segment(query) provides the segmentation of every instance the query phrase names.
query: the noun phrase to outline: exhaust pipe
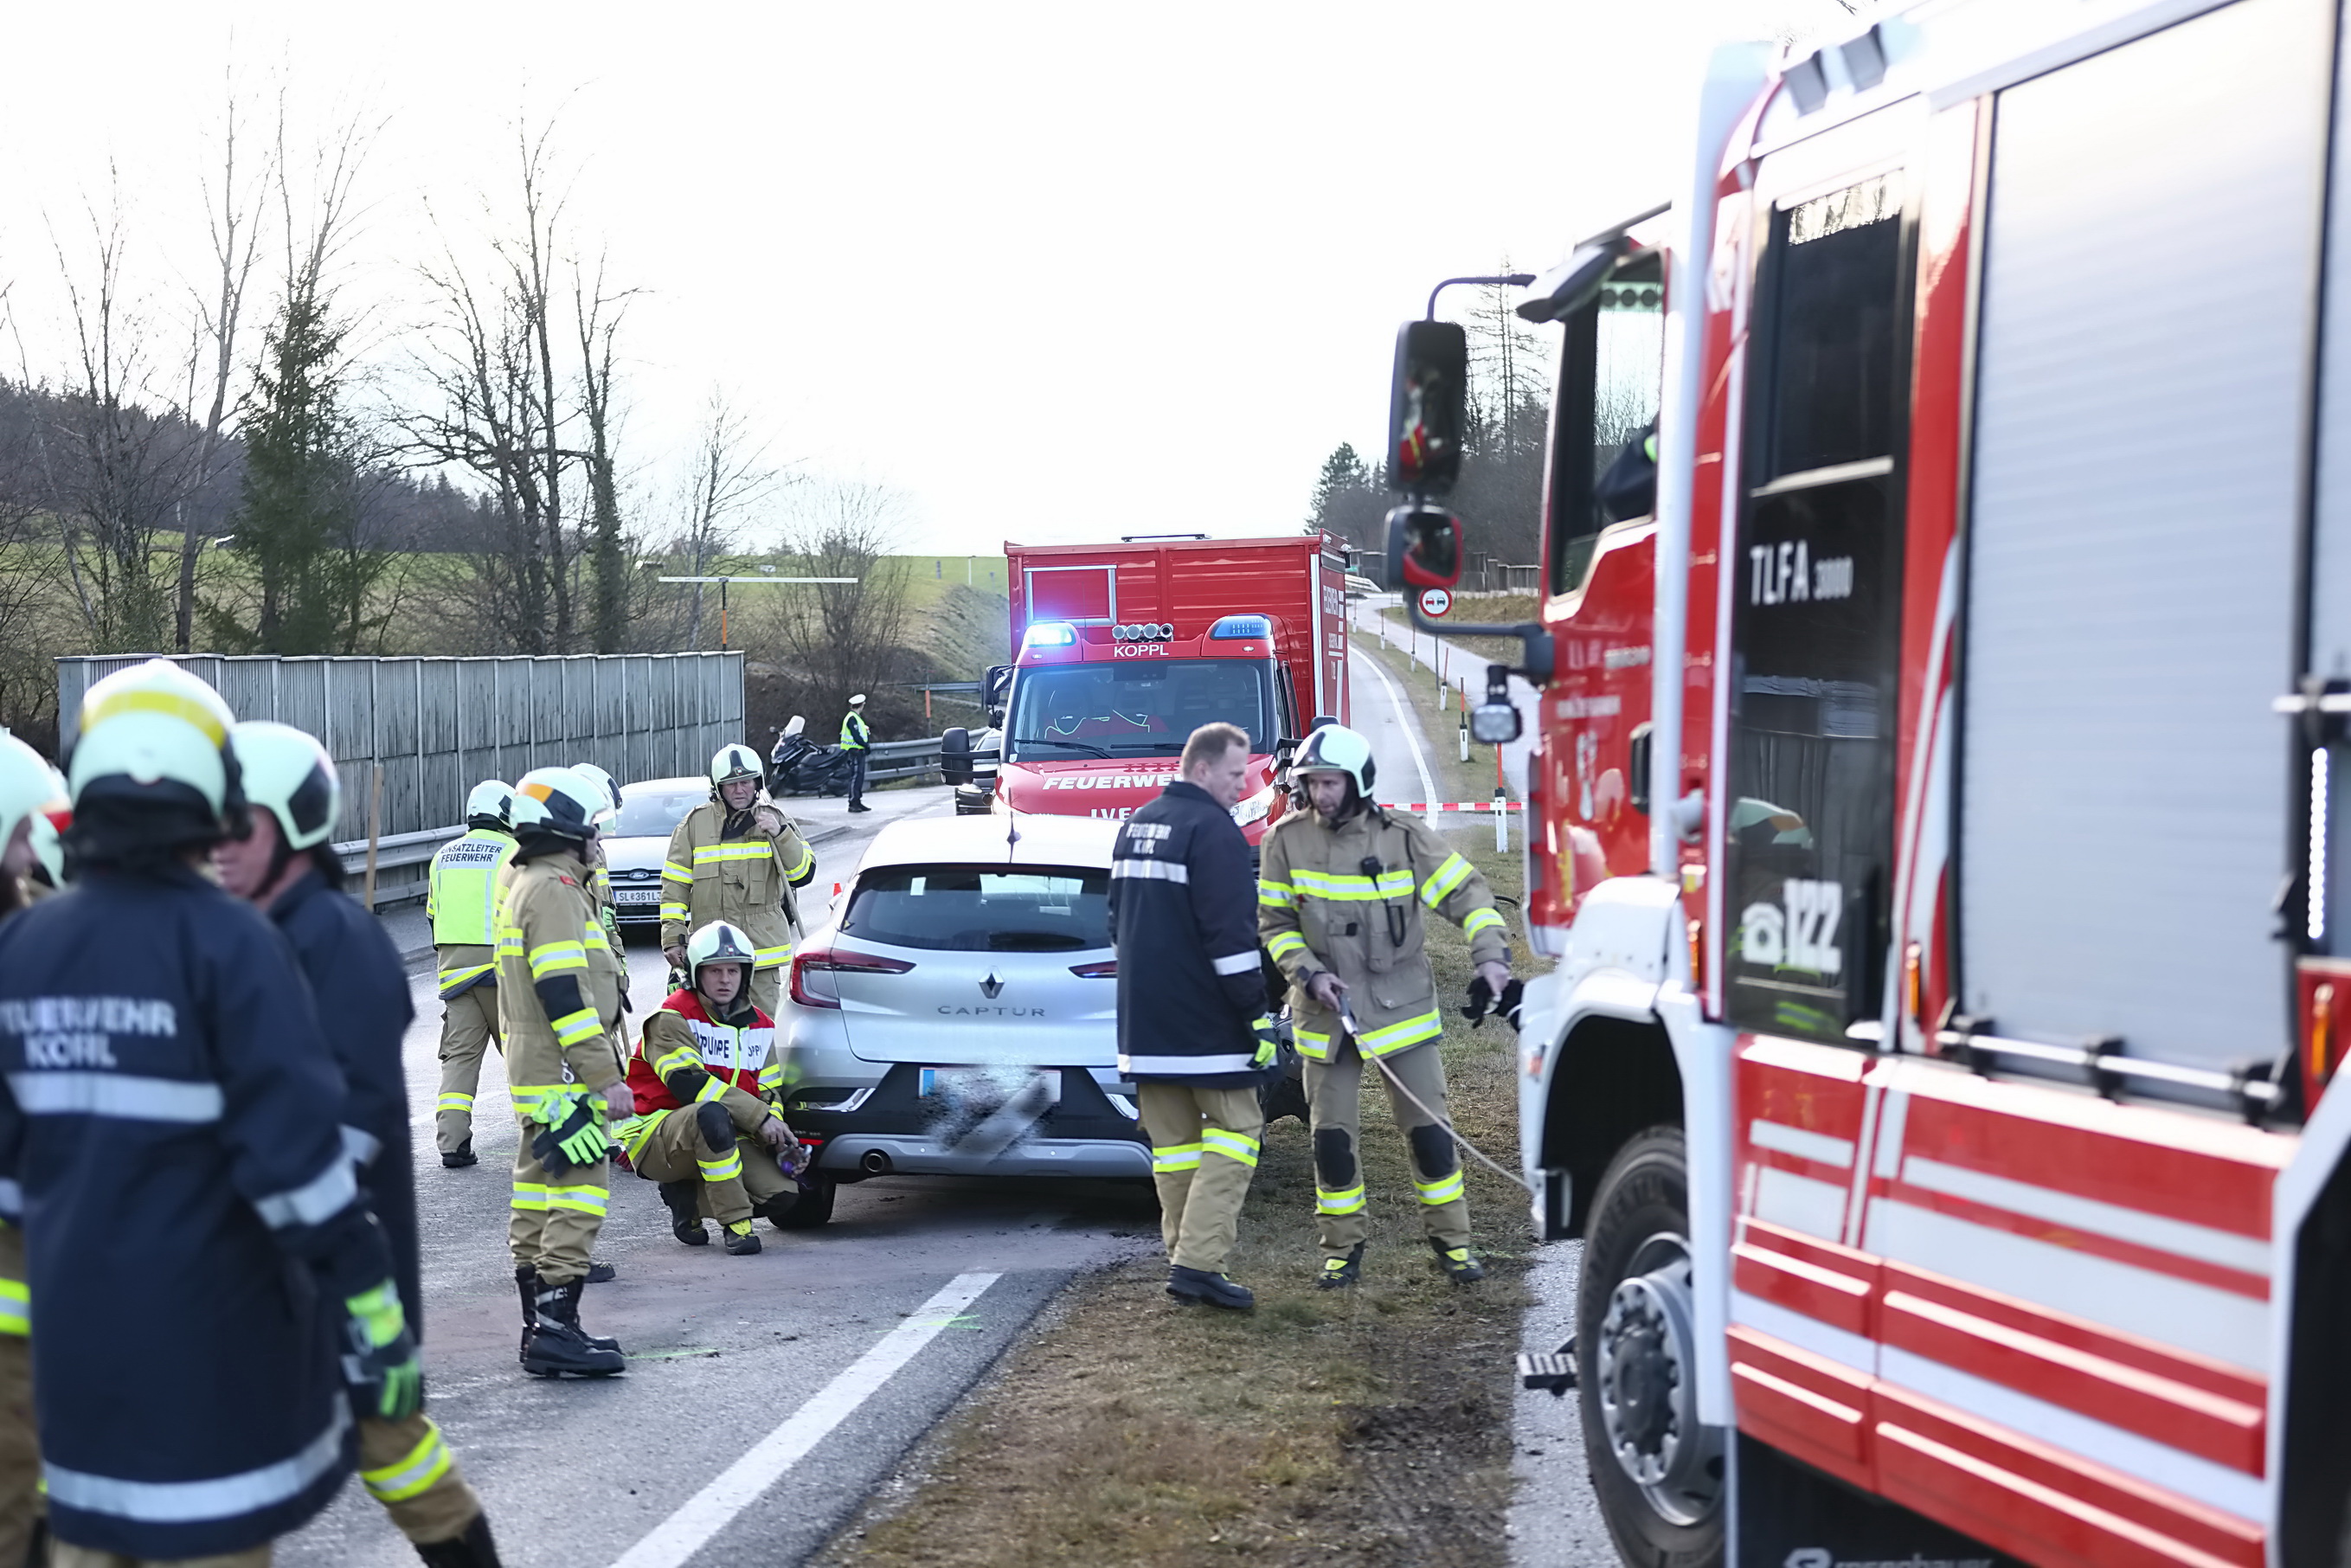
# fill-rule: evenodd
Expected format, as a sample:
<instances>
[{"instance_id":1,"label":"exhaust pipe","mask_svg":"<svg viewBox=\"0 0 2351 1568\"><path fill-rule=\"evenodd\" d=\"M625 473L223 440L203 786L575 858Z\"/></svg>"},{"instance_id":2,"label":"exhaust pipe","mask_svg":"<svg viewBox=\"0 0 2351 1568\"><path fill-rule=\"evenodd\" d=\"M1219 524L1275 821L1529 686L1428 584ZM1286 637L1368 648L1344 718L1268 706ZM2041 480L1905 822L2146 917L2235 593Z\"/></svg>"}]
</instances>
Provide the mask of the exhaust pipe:
<instances>
[{"instance_id":1,"label":"exhaust pipe","mask_svg":"<svg viewBox=\"0 0 2351 1568\"><path fill-rule=\"evenodd\" d=\"M877 1148L868 1150L860 1158L861 1168L870 1176L882 1176L890 1174L893 1168L893 1163L887 1152Z\"/></svg>"}]
</instances>

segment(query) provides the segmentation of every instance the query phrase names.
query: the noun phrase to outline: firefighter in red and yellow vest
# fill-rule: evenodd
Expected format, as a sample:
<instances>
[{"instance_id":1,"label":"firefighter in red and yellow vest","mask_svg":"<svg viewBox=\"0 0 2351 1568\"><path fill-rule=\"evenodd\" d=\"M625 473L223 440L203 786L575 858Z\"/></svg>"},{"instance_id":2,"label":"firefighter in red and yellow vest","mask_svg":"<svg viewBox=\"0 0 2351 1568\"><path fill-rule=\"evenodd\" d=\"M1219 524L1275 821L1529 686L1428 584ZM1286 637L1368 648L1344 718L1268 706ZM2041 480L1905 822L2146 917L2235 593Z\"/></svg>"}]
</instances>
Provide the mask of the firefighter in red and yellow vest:
<instances>
[{"instance_id":1,"label":"firefighter in red and yellow vest","mask_svg":"<svg viewBox=\"0 0 2351 1568\"><path fill-rule=\"evenodd\" d=\"M28 1562L43 1520L38 1444L33 1403L28 1301L23 1234L18 1227L19 1207L11 1195L0 1224L0 1565ZM56 792L55 773L29 745L0 730L0 920L30 903L37 859L36 828Z\"/></svg>"},{"instance_id":2,"label":"firefighter in red and yellow vest","mask_svg":"<svg viewBox=\"0 0 2351 1568\"><path fill-rule=\"evenodd\" d=\"M1405 1134L1425 1231L1441 1269L1458 1284L1480 1280L1484 1270L1472 1256L1462 1166L1445 1125L1446 1085L1437 1047L1444 1019L1425 947L1424 910L1459 923L1478 974L1499 997L1510 982L1505 926L1481 875L1421 821L1372 801L1373 764L1368 741L1351 728L1332 724L1312 731L1296 755L1291 775L1302 780L1310 809L1284 819L1264 840L1258 888L1260 939L1289 980L1295 1042L1303 1061L1316 1168L1318 1232L1326 1257L1318 1284L1339 1289L1357 1283L1368 1230L1358 1148L1360 1088L1368 1057L1382 1063L1395 1123Z\"/></svg>"},{"instance_id":3,"label":"firefighter in red and yellow vest","mask_svg":"<svg viewBox=\"0 0 2351 1568\"><path fill-rule=\"evenodd\" d=\"M752 1221L761 1216L780 1226L795 1199L796 1186L783 1166L798 1166L800 1146L777 1105L785 1077L776 1056L774 1020L748 998L758 950L748 934L724 921L697 929L685 946L687 982L648 1016L628 1075L639 1120L620 1136L637 1175L656 1181L678 1240L691 1246L707 1245L704 1211L718 1219L728 1253L747 1256L762 1249Z\"/></svg>"}]
</instances>

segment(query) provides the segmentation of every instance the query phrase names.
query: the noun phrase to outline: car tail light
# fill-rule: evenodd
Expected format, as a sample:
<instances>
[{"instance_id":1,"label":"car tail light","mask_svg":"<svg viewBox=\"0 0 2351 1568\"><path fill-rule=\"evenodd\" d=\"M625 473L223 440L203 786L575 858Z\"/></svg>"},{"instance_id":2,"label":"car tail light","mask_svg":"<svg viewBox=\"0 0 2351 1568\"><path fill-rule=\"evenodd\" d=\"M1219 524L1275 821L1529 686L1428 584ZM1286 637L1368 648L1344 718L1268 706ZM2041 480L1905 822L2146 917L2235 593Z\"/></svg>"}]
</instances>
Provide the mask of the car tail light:
<instances>
[{"instance_id":1,"label":"car tail light","mask_svg":"<svg viewBox=\"0 0 2351 1568\"><path fill-rule=\"evenodd\" d=\"M1115 978L1117 972L1117 964L1114 960L1071 966L1071 972L1077 977L1093 978Z\"/></svg>"},{"instance_id":2,"label":"car tail light","mask_svg":"<svg viewBox=\"0 0 2351 1568\"><path fill-rule=\"evenodd\" d=\"M807 985L807 976L817 973L904 974L915 967L911 962L848 950L821 946L804 949L796 954L790 966L789 996L794 1002L804 1007L838 1009L841 1004L837 998L818 994Z\"/></svg>"}]
</instances>

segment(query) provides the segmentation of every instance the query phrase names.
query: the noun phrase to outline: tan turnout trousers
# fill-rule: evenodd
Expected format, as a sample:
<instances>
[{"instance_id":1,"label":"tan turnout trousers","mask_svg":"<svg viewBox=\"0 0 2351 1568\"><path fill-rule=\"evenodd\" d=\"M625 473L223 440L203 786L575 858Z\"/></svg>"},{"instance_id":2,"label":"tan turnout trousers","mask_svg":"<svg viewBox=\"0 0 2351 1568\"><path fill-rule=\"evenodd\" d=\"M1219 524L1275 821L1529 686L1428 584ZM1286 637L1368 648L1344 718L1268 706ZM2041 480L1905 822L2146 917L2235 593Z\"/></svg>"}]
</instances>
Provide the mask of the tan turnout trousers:
<instances>
[{"instance_id":1,"label":"tan turnout trousers","mask_svg":"<svg viewBox=\"0 0 2351 1568\"><path fill-rule=\"evenodd\" d=\"M441 1078L436 1111L436 1145L442 1154L455 1153L472 1136L472 1116L483 1060L489 1047L501 1043L497 1027L498 991L494 985L476 985L445 1001L440 1048Z\"/></svg>"},{"instance_id":2,"label":"tan turnout trousers","mask_svg":"<svg viewBox=\"0 0 2351 1568\"><path fill-rule=\"evenodd\" d=\"M639 1174L658 1183L694 1180L699 1184L699 1209L726 1227L749 1222L757 1207L794 1186L781 1173L775 1152L756 1137L737 1133L729 1149L713 1155L702 1135L692 1107L665 1111L632 1163Z\"/></svg>"},{"instance_id":3,"label":"tan turnout trousers","mask_svg":"<svg viewBox=\"0 0 2351 1568\"><path fill-rule=\"evenodd\" d=\"M359 1465L362 1484L409 1541L420 1544L452 1540L462 1534L482 1511L481 1500L462 1475L436 1425L421 1410L399 1423L364 1416L359 1420Z\"/></svg>"},{"instance_id":4,"label":"tan turnout trousers","mask_svg":"<svg viewBox=\"0 0 2351 1568\"><path fill-rule=\"evenodd\" d=\"M1236 1239L1239 1213L1258 1161L1263 1117L1255 1090L1197 1087L1182 1080L1146 1079L1138 1085L1139 1115L1152 1147L1154 1178L1163 1213L1163 1237L1172 1264L1211 1273L1222 1273Z\"/></svg>"},{"instance_id":5,"label":"tan turnout trousers","mask_svg":"<svg viewBox=\"0 0 2351 1568\"><path fill-rule=\"evenodd\" d=\"M44 1513L26 1310L25 1242L19 1227L0 1223L0 1568L12 1568L24 1562L36 1523Z\"/></svg>"},{"instance_id":6,"label":"tan turnout trousers","mask_svg":"<svg viewBox=\"0 0 2351 1568\"><path fill-rule=\"evenodd\" d=\"M546 1129L538 1123L522 1118L510 1206L509 1247L515 1264L533 1266L545 1284L561 1285L584 1277L607 1209L607 1162L601 1160L589 1166L569 1166L560 1177L549 1173L531 1150L531 1141Z\"/></svg>"},{"instance_id":7,"label":"tan turnout trousers","mask_svg":"<svg viewBox=\"0 0 2351 1568\"><path fill-rule=\"evenodd\" d=\"M1386 1086L1394 1118L1405 1136L1426 1234L1447 1249L1468 1247L1470 1235L1461 1163L1449 1135L1362 1059L1353 1038L1342 1031L1332 1043L1330 1061L1303 1062L1316 1167L1318 1239L1329 1257L1343 1257L1369 1235L1360 1158L1360 1098L1362 1081L1368 1071ZM1445 1081L1437 1049L1434 1041L1383 1057L1389 1071L1439 1117L1447 1113Z\"/></svg>"}]
</instances>

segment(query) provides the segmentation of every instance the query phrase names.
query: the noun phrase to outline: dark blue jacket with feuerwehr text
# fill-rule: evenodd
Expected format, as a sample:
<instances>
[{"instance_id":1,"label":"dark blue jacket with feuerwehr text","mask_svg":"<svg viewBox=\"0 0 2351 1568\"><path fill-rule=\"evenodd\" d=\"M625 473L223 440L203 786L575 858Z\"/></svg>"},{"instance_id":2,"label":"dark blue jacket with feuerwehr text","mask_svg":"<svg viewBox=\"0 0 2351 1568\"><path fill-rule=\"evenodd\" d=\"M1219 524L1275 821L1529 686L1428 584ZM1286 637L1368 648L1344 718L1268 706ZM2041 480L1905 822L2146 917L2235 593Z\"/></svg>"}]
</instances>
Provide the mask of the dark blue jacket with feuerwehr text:
<instances>
[{"instance_id":1,"label":"dark blue jacket with feuerwehr text","mask_svg":"<svg viewBox=\"0 0 2351 1568\"><path fill-rule=\"evenodd\" d=\"M1256 926L1255 877L1246 840L1228 811L1198 787L1178 779L1125 821L1114 843L1109 915L1118 955L1118 1031L1121 1071L1131 1079L1176 1078L1205 1087L1245 1087L1261 1081L1253 1065L1252 1021L1265 1010Z\"/></svg>"},{"instance_id":2,"label":"dark blue jacket with feuerwehr text","mask_svg":"<svg viewBox=\"0 0 2351 1568\"><path fill-rule=\"evenodd\" d=\"M293 1531L325 1506L350 1469L356 1444L338 1359L345 1299L390 1277L390 1252L361 1199L340 1127L348 1092L287 943L259 912L187 869L152 875L89 870L76 887L0 925L0 1208L20 1207L26 1232L37 1412L51 1529L64 1542L135 1558L168 1560L240 1552Z\"/></svg>"}]
</instances>

